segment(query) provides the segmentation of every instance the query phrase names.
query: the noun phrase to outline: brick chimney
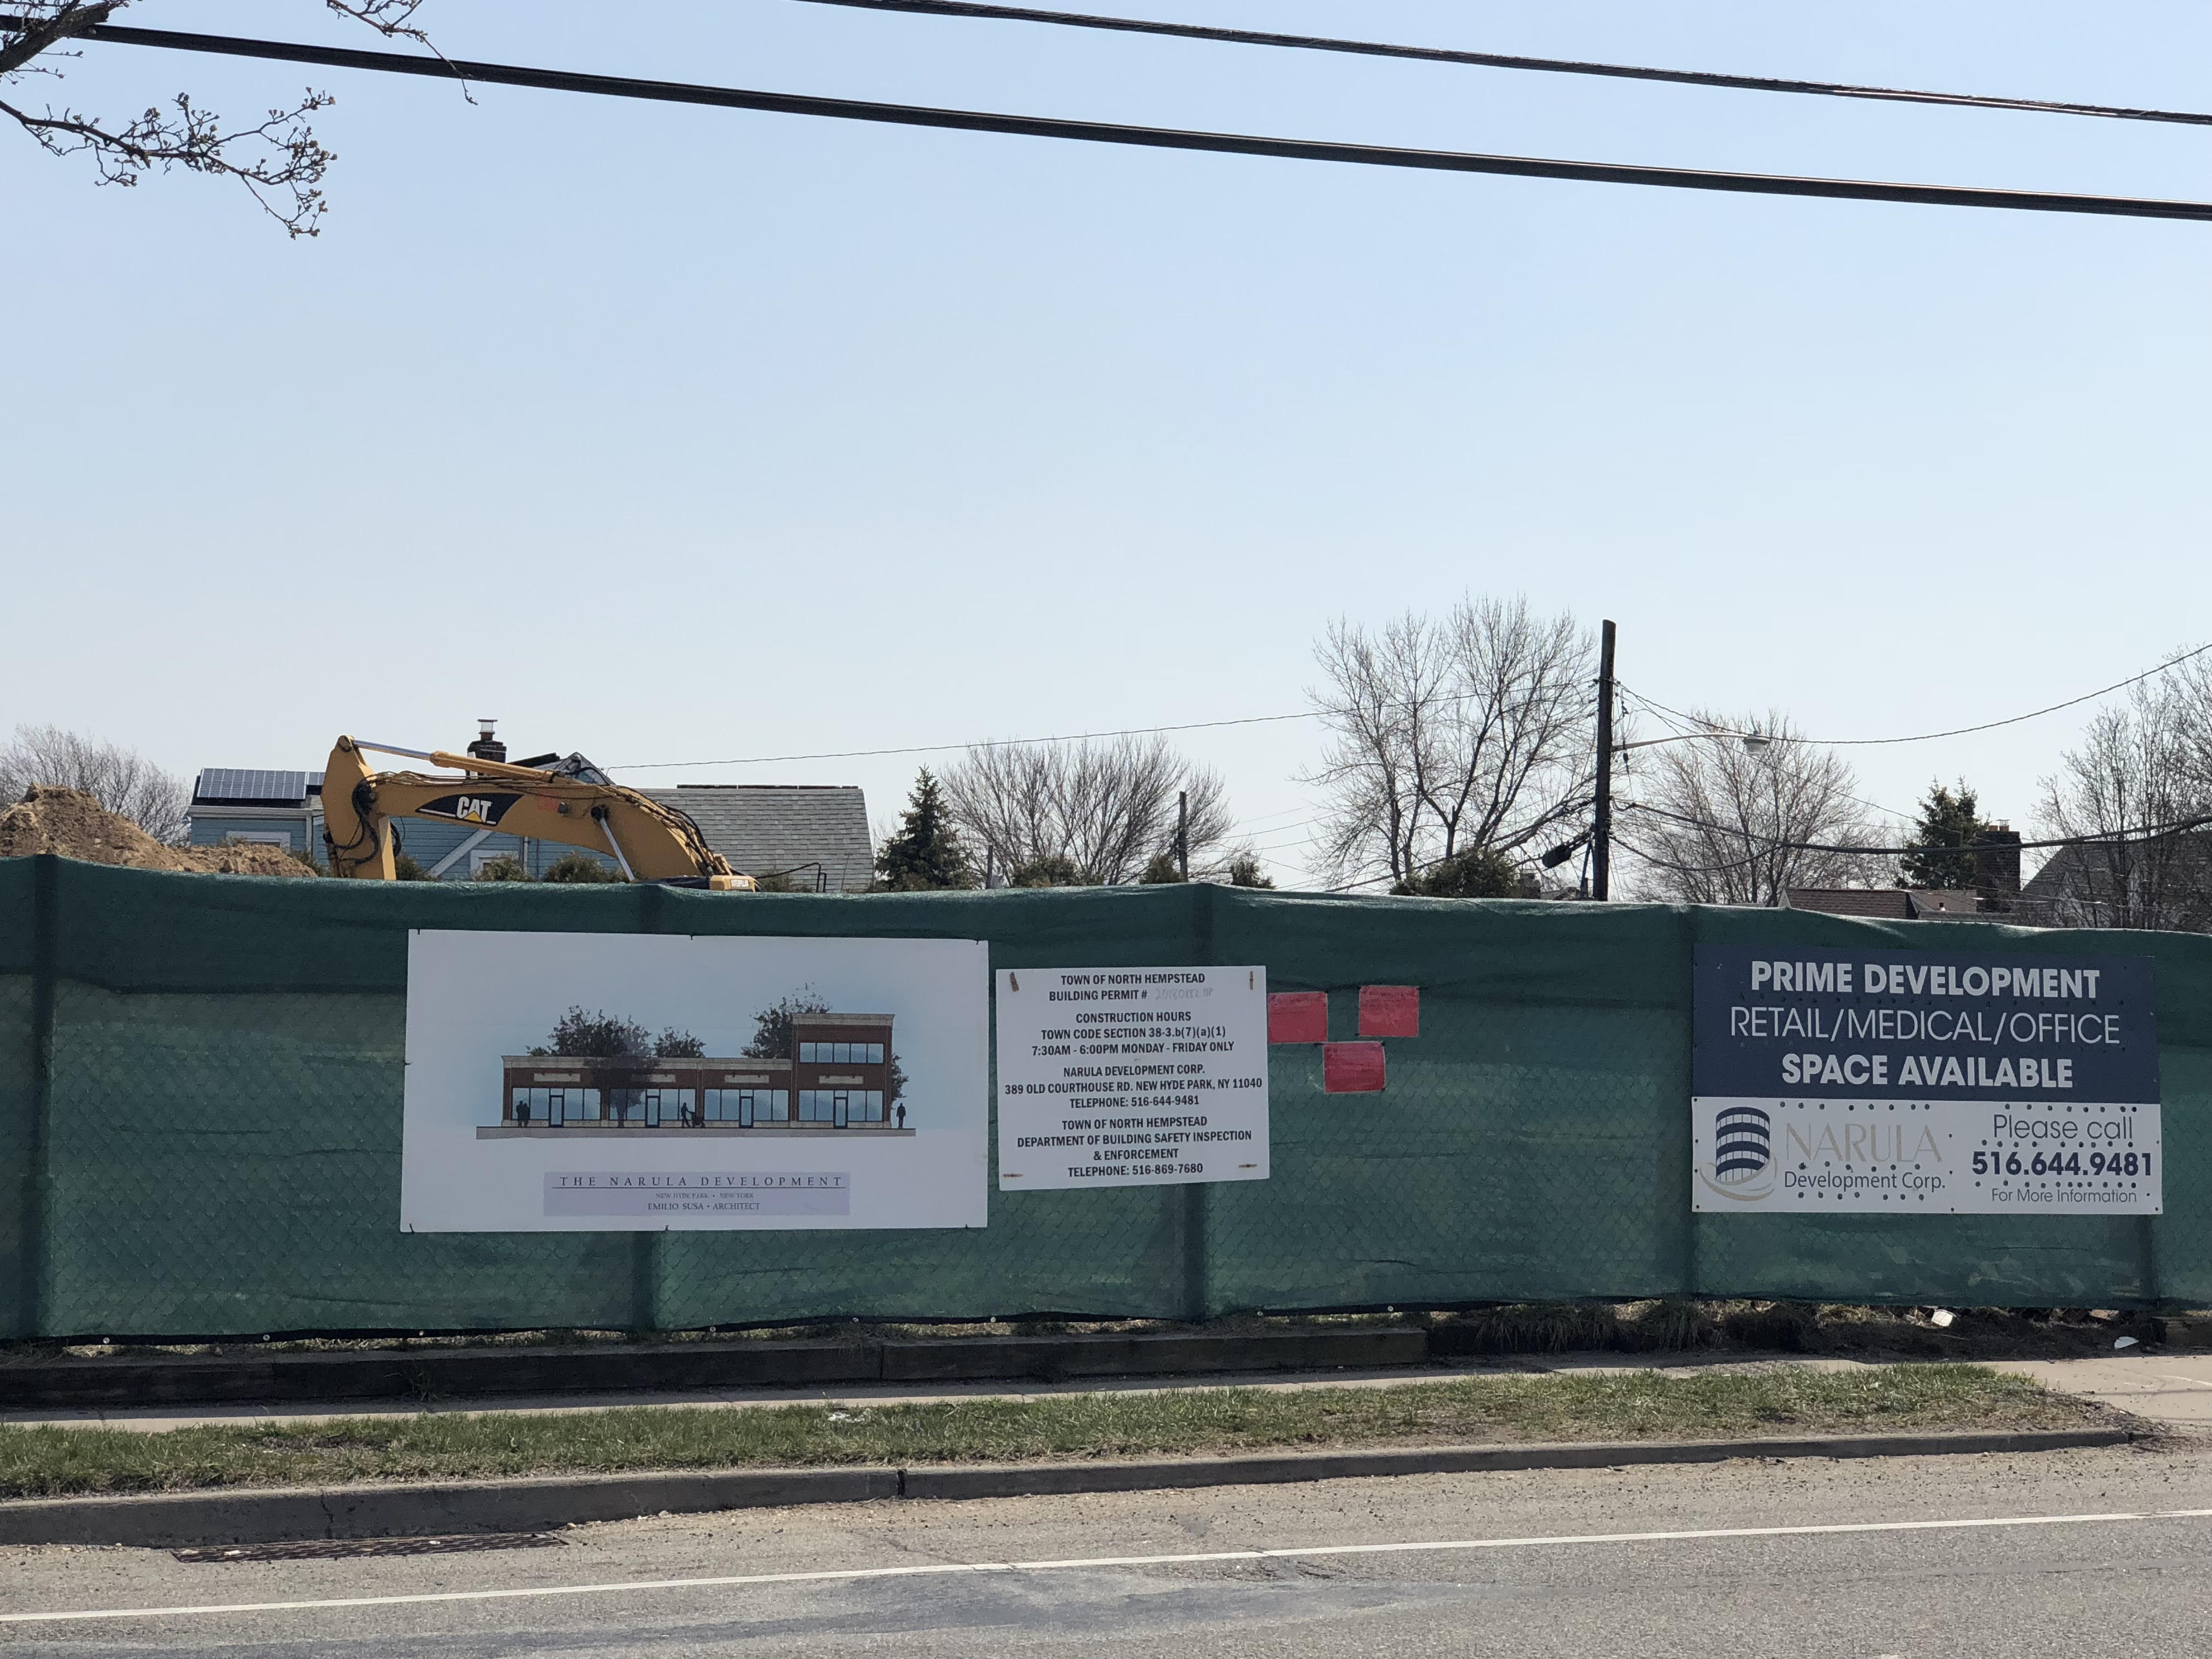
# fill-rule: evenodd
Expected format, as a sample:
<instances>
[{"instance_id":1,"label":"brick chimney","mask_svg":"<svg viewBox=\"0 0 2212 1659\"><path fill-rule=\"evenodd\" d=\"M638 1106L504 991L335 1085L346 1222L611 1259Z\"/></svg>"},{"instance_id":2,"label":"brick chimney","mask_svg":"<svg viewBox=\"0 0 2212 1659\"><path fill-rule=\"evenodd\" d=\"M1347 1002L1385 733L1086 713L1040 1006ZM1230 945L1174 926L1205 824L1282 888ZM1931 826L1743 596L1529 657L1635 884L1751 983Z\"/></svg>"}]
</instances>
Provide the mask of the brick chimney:
<instances>
[{"instance_id":1,"label":"brick chimney","mask_svg":"<svg viewBox=\"0 0 2212 1659\"><path fill-rule=\"evenodd\" d=\"M466 752L474 758L498 763L505 763L508 755L506 746L495 734L495 717L479 717L479 737L468 745ZM2015 874L2018 866L2015 854Z\"/></svg>"},{"instance_id":2,"label":"brick chimney","mask_svg":"<svg viewBox=\"0 0 2212 1659\"><path fill-rule=\"evenodd\" d=\"M1975 887L1984 897L2004 901L2017 897L2021 890L2021 836L2009 826L2008 821L2001 820L1984 827L1972 845L1975 854Z\"/></svg>"}]
</instances>

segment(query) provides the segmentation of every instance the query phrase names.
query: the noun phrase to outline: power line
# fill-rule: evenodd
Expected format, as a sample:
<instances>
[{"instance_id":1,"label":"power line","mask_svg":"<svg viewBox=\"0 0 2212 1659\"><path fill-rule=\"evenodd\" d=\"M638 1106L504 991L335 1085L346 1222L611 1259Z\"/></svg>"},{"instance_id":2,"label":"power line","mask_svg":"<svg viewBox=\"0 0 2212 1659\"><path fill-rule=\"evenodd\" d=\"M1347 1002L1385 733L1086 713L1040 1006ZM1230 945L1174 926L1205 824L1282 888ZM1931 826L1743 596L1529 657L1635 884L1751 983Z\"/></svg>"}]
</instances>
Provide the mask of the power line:
<instances>
[{"instance_id":1,"label":"power line","mask_svg":"<svg viewBox=\"0 0 2212 1659\"><path fill-rule=\"evenodd\" d=\"M399 53L100 24L75 33L73 39L659 101L949 130L1000 133L1090 143L1439 172L1475 173L1756 194L2212 222L2212 203L1726 172L1416 149L1163 128L848 100L630 78ZM0 27L23 28L27 20L0 15Z\"/></svg>"},{"instance_id":2,"label":"power line","mask_svg":"<svg viewBox=\"0 0 2212 1659\"><path fill-rule=\"evenodd\" d=\"M1915 853L1987 850L2039 850L2086 845L2126 845L2166 838L2212 824L2212 815L2203 815L2162 823L2038 841L1988 842L1954 848L1931 848L1922 846L1876 847L1803 842L1771 836L1747 827L1718 824L1639 803L1623 803L1621 810L1639 811L1698 829L1765 845L1769 851L1799 851L1893 857Z\"/></svg>"},{"instance_id":3,"label":"power line","mask_svg":"<svg viewBox=\"0 0 2212 1659\"><path fill-rule=\"evenodd\" d=\"M1680 735L1689 736L1701 731L1710 732L1710 728L1695 726L1688 718L1655 702L1644 694L1616 680L1616 691L1624 696L1633 698L1668 728ZM1901 820L1910 819L1913 816L1857 796L1845 793L1841 798L1887 817Z\"/></svg>"},{"instance_id":4,"label":"power line","mask_svg":"<svg viewBox=\"0 0 2212 1659\"><path fill-rule=\"evenodd\" d=\"M647 763L611 763L607 769L626 771L777 763L803 761L888 757L946 752L950 750L1036 745L1257 725L1317 718L1328 711L1306 711L1298 713L1012 739L988 739L855 750Z\"/></svg>"},{"instance_id":5,"label":"power line","mask_svg":"<svg viewBox=\"0 0 2212 1659\"><path fill-rule=\"evenodd\" d=\"M2180 654L2142 672L2099 690L2025 714L1972 726L1938 732L1897 737L1839 739L1820 738L1773 733L1765 734L1771 741L1823 747L1882 746L1929 741L1974 733L2021 723L2080 705L2152 678L2212 651L2211 642ZM1662 711L1703 729L1712 730L1711 723L1656 702L1639 692L1637 696L1656 711Z\"/></svg>"},{"instance_id":6,"label":"power line","mask_svg":"<svg viewBox=\"0 0 2212 1659\"><path fill-rule=\"evenodd\" d=\"M1358 711L1344 708L1326 708L1283 714L1011 739L979 739L874 749L641 763L610 763L610 770L632 771L784 763L834 759L881 757L948 752L957 750L1022 746L1226 728L1325 718ZM1927 741L2008 726L2076 706L2151 678L2212 651L2209 643L2102 689L2035 711L1973 726L1905 737L1832 740L1802 738L1774 739L1818 746L1865 746ZM1618 687L1663 720L1682 722L1678 730L1712 731L1711 726L1623 684ZM1859 802L1900 820L1912 816L1869 801Z\"/></svg>"},{"instance_id":7,"label":"power line","mask_svg":"<svg viewBox=\"0 0 2212 1659\"><path fill-rule=\"evenodd\" d=\"M804 0L859 9L1040 24L1230 43L1503 69L1667 82L1716 88L2190 125L2212 125L2212 113L1951 93L1597 63L1285 33L946 0Z\"/></svg>"}]
</instances>

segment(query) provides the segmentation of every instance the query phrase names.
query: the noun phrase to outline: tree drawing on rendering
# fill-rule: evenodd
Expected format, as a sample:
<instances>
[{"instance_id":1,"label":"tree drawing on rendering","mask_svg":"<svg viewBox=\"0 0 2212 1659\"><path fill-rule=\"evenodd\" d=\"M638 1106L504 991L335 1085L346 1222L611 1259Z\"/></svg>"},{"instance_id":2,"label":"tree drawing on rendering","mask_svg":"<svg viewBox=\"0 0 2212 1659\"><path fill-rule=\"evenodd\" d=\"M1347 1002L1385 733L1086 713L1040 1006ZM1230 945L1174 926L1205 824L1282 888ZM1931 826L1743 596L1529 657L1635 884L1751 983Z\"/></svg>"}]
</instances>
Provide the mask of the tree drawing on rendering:
<instances>
[{"instance_id":1,"label":"tree drawing on rendering","mask_svg":"<svg viewBox=\"0 0 2212 1659\"><path fill-rule=\"evenodd\" d=\"M796 1025L802 1019L830 1014L831 1007L810 985L783 998L756 1015L756 1034L741 1052L744 1057L756 1060L795 1061L797 1058ZM896 1054L886 1052L887 1072L884 1101L887 1111L896 1109L908 1079Z\"/></svg>"},{"instance_id":2,"label":"tree drawing on rendering","mask_svg":"<svg viewBox=\"0 0 2212 1659\"><path fill-rule=\"evenodd\" d=\"M656 1039L638 1022L599 1011L588 1012L574 1005L556 1023L545 1045L529 1049L532 1056L615 1059L696 1058L704 1054L703 1042L694 1035L670 1026Z\"/></svg>"},{"instance_id":3,"label":"tree drawing on rendering","mask_svg":"<svg viewBox=\"0 0 2212 1659\"><path fill-rule=\"evenodd\" d=\"M789 1060L795 1059L795 1024L799 1018L828 1014L830 1006L810 987L785 997L756 1016L756 1034L741 1052L744 1058Z\"/></svg>"}]
</instances>

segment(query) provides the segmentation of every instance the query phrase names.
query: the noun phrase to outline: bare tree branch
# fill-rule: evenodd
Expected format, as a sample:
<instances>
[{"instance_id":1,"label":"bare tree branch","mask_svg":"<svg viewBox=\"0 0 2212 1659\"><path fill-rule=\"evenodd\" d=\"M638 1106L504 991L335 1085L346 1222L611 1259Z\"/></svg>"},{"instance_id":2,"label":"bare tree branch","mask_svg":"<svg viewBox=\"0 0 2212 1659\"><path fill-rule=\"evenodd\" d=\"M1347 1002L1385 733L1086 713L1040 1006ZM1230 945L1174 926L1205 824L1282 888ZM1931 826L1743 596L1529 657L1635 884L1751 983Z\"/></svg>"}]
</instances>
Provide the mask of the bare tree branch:
<instances>
[{"instance_id":1,"label":"bare tree branch","mask_svg":"<svg viewBox=\"0 0 2212 1659\"><path fill-rule=\"evenodd\" d=\"M946 770L940 781L952 816L963 835L987 848L1000 870L1009 872L1040 860L1064 856L1091 882L1110 884L1132 880L1152 857L1173 848L1180 795L1188 796L1189 853L1194 869L1205 868L1232 827L1224 784L1218 774L1188 761L1158 735L1097 742L975 748Z\"/></svg>"},{"instance_id":2,"label":"bare tree branch","mask_svg":"<svg viewBox=\"0 0 2212 1659\"><path fill-rule=\"evenodd\" d=\"M193 172L229 176L246 185L262 209L295 237L319 234L318 221L326 210L319 185L334 156L318 142L306 118L334 100L310 88L291 109L270 109L264 122L224 132L218 118L194 106L187 94L175 95L173 113L154 106L119 129L103 126L95 118L66 109L34 114L0 100L0 112L15 119L46 151L58 156L86 152L94 158L100 184L134 186L149 171L179 167Z\"/></svg>"},{"instance_id":3,"label":"bare tree branch","mask_svg":"<svg viewBox=\"0 0 2212 1659\"><path fill-rule=\"evenodd\" d=\"M2062 925L2212 932L2212 841L2201 830L2148 837L2118 834L2135 826L2188 821L2212 811L2212 677L2197 669L2169 680L2133 686L2125 706L2100 713L2076 748L2063 754L2057 774L2044 780L2043 822L2051 836L2103 837L2057 849L2033 884L2053 896L2055 917Z\"/></svg>"},{"instance_id":4,"label":"bare tree branch","mask_svg":"<svg viewBox=\"0 0 2212 1659\"><path fill-rule=\"evenodd\" d=\"M335 156L318 141L308 118L335 100L311 87L295 105L270 109L258 124L226 130L220 117L198 106L185 92L120 125L71 108L35 110L0 100L0 115L12 119L52 155L89 155L101 185L134 185L149 173L175 168L234 179L292 237L315 236L327 208L320 186ZM0 30L0 87L31 74L60 74L52 63L37 61L106 21L129 0L13 0L13 21ZM368 26L386 37L407 39L436 51L414 19L424 0L324 0L328 10Z\"/></svg>"},{"instance_id":5,"label":"bare tree branch","mask_svg":"<svg viewBox=\"0 0 2212 1659\"><path fill-rule=\"evenodd\" d=\"M432 46L428 36L412 21L424 0L325 0L330 11L363 23L388 37L410 39L426 47Z\"/></svg>"},{"instance_id":6,"label":"bare tree branch","mask_svg":"<svg viewBox=\"0 0 2212 1659\"><path fill-rule=\"evenodd\" d=\"M1511 852L1588 805L1591 641L1571 617L1537 617L1523 599L1467 599L1438 622L1410 612L1372 633L1353 623L1332 623L1315 650L1326 684L1310 695L1331 737L1321 765L1304 780L1328 792L1319 848L1322 864L1340 879L1387 876L1401 881L1438 860L1479 849Z\"/></svg>"},{"instance_id":7,"label":"bare tree branch","mask_svg":"<svg viewBox=\"0 0 2212 1659\"><path fill-rule=\"evenodd\" d=\"M0 807L15 804L32 787L43 785L79 790L94 797L103 807L131 820L164 844L182 844L187 833L190 791L181 780L161 769L132 750L53 726L19 726L12 741L0 746Z\"/></svg>"},{"instance_id":8,"label":"bare tree branch","mask_svg":"<svg viewBox=\"0 0 2212 1659\"><path fill-rule=\"evenodd\" d=\"M1799 742L1788 719L1778 713L1727 719L1693 710L1693 722L1721 732L1766 734L1771 740L1753 750L1732 736L1641 750L1623 793L1660 811L1640 813L1626 805L1621 823L1623 850L1640 860L1635 885L1651 896L1701 903L1775 906L1791 887L1875 886L1891 878L1893 864L1876 854L1821 849L1881 844L1863 806L1854 799L1855 780L1849 766L1829 751Z\"/></svg>"}]
</instances>

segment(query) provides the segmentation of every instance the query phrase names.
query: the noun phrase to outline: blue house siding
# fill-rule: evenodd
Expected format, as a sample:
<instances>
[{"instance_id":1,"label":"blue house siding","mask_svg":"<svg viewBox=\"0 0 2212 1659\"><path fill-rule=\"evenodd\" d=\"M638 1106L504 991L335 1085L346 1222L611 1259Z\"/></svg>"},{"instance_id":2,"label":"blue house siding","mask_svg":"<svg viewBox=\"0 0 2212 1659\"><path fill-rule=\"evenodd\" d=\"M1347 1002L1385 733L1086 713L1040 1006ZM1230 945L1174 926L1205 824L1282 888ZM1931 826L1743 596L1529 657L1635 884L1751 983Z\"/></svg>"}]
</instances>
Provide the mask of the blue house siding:
<instances>
[{"instance_id":1,"label":"blue house siding","mask_svg":"<svg viewBox=\"0 0 2212 1659\"><path fill-rule=\"evenodd\" d=\"M584 851L605 867L613 868L613 859L562 843L494 833L470 846L478 831L466 826L421 818L404 818L393 821L398 844L428 872L457 852L460 854L441 875L441 880L471 880L476 866L495 857L509 857L521 863L533 878L542 877L547 867L572 851Z\"/></svg>"},{"instance_id":2,"label":"blue house siding","mask_svg":"<svg viewBox=\"0 0 2212 1659\"><path fill-rule=\"evenodd\" d=\"M297 817L253 816L203 807L191 811L188 844L197 847L220 846L239 833L258 841L276 834L283 834L289 851L312 850L319 863L325 859L319 817L311 832ZM572 851L582 851L605 868L614 869L612 857L539 839L521 840L512 836L493 835L463 854L442 873L441 879L469 881L480 863L501 855L522 862L533 878L542 877L549 866ZM466 827L408 817L394 822L398 845L428 871L468 842L475 833Z\"/></svg>"},{"instance_id":3,"label":"blue house siding","mask_svg":"<svg viewBox=\"0 0 2212 1659\"><path fill-rule=\"evenodd\" d=\"M188 844L196 847L220 846L238 834L258 842L279 832L286 836L285 843L292 852L308 850L309 830L297 814L262 816L226 811L220 808L195 807L190 811ZM313 832L318 844L313 849L319 860L321 854L319 842L320 823L319 818Z\"/></svg>"}]
</instances>

